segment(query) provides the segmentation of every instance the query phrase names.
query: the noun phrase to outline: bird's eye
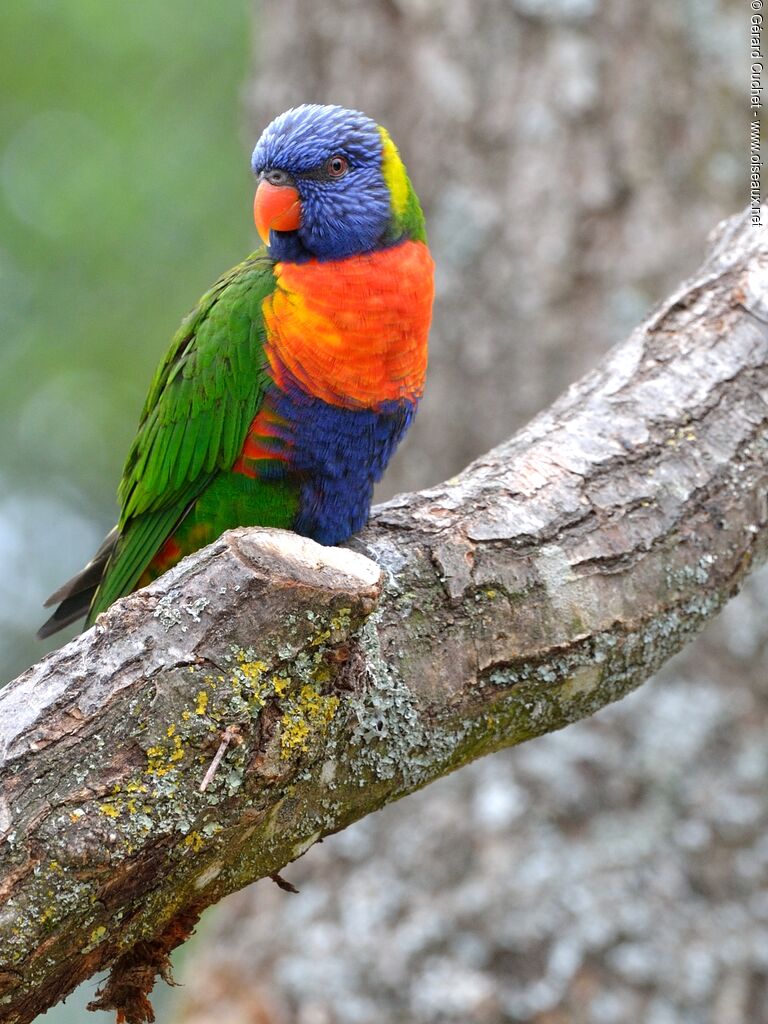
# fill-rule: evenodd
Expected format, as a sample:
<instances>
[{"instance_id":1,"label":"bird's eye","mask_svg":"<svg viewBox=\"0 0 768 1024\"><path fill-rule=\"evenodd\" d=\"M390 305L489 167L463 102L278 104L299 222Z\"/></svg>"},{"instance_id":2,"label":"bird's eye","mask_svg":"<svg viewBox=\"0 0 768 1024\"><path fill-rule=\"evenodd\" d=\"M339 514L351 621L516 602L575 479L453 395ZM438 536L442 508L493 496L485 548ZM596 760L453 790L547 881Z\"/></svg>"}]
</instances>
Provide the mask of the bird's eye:
<instances>
[{"instance_id":1,"label":"bird's eye","mask_svg":"<svg viewBox=\"0 0 768 1024\"><path fill-rule=\"evenodd\" d=\"M333 178L339 178L346 174L349 168L348 162L346 158L340 155L334 155L329 158L326 163L326 170L329 176Z\"/></svg>"}]
</instances>

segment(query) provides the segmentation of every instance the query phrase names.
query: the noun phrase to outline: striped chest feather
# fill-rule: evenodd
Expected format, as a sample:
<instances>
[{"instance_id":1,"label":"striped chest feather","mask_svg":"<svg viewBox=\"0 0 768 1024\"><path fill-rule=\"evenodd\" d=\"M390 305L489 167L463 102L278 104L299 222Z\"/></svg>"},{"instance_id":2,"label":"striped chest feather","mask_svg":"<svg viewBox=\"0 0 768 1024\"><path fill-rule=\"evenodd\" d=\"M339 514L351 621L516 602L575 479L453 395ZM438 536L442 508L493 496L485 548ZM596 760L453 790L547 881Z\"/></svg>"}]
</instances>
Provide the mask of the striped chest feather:
<instances>
[{"instance_id":1,"label":"striped chest feather","mask_svg":"<svg viewBox=\"0 0 768 1024\"><path fill-rule=\"evenodd\" d=\"M284 392L296 385L306 394L342 408L375 409L394 401L417 401L422 394L427 362L427 340L433 296L433 262L425 244L408 241L385 250L331 262L279 263L274 266L276 289L262 304L267 336L267 353L273 378Z\"/></svg>"}]
</instances>

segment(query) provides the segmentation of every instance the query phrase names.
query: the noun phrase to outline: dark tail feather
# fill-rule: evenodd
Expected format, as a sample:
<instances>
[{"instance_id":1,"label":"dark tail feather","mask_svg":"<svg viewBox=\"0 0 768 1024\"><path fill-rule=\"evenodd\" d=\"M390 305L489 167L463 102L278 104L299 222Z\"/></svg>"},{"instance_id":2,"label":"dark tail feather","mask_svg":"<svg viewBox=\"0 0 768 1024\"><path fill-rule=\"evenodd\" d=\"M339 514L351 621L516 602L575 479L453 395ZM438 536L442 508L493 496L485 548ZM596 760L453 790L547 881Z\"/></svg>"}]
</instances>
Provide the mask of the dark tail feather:
<instances>
[{"instance_id":1,"label":"dark tail feather","mask_svg":"<svg viewBox=\"0 0 768 1024\"><path fill-rule=\"evenodd\" d=\"M77 574L63 585L46 600L44 607L59 603L59 607L37 632L38 638L44 639L87 614L89 608L102 579L118 539L118 531L115 527L107 536L91 561Z\"/></svg>"},{"instance_id":2,"label":"dark tail feather","mask_svg":"<svg viewBox=\"0 0 768 1024\"><path fill-rule=\"evenodd\" d=\"M44 639L54 634L68 625L86 615L98 587L94 586L91 590L86 590L65 599L45 623L41 626L36 635L40 639Z\"/></svg>"}]
</instances>

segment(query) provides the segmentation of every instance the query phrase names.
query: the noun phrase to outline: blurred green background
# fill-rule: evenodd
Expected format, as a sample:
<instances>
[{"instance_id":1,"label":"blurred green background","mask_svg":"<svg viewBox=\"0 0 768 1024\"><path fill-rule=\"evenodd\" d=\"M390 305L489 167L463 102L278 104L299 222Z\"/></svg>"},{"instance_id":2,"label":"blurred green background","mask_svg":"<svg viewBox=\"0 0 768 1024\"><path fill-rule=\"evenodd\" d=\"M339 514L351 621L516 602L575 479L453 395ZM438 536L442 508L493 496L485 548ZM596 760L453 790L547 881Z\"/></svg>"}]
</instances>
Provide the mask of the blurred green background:
<instances>
[{"instance_id":1,"label":"blurred green background","mask_svg":"<svg viewBox=\"0 0 768 1024\"><path fill-rule=\"evenodd\" d=\"M31 634L42 619L41 600L89 557L116 515L115 488L151 375L181 317L217 275L254 247L257 241L250 214L252 189L248 158L254 141L243 136L240 92L248 70L251 27L245 0L214 5L175 0L108 3L103 0L29 0L1 7L0 24L0 435L0 682L4 682L79 630L75 627L43 646ZM44 1019L61 1024L81 1020L96 983L92 980ZM160 984L156 1006L160 1013L171 990ZM88 1019L113 1020L112 1014L95 1014Z\"/></svg>"},{"instance_id":2,"label":"blurred green background","mask_svg":"<svg viewBox=\"0 0 768 1024\"><path fill-rule=\"evenodd\" d=\"M53 638L46 648L31 636L42 617L41 600L88 559L116 515L115 488L151 375L183 313L219 274L258 244L251 217L250 139L244 136L240 93L249 68L251 25L245 0L213 5L179 0L134 0L129 4L90 0L26 0L2 5L0 13L0 427L0 682L6 681L75 632Z\"/></svg>"}]
</instances>

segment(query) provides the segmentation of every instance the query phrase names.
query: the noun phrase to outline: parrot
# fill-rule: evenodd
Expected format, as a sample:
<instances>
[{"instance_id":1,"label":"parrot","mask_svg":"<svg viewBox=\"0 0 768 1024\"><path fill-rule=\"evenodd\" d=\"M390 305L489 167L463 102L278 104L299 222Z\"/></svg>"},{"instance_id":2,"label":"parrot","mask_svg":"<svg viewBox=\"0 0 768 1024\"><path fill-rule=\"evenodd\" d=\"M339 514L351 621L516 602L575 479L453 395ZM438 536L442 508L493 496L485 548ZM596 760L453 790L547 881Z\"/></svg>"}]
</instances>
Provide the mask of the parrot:
<instances>
[{"instance_id":1,"label":"parrot","mask_svg":"<svg viewBox=\"0 0 768 1024\"><path fill-rule=\"evenodd\" d=\"M217 539L224 531L237 526L283 527L328 546L343 543L367 523L374 487L413 420L424 389L434 290L434 264L429 250L422 208L395 143L386 129L361 112L336 105L306 104L284 111L265 128L254 149L251 164L257 183L252 214L263 246L218 279L183 320L151 384L118 489L119 519L87 565L48 599L44 606L58 605L37 634L43 639L84 616L86 628L117 599L149 584L189 554Z\"/></svg>"}]
</instances>

